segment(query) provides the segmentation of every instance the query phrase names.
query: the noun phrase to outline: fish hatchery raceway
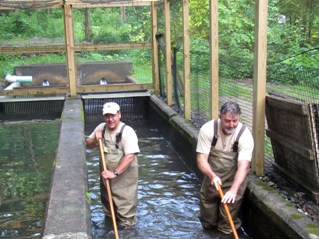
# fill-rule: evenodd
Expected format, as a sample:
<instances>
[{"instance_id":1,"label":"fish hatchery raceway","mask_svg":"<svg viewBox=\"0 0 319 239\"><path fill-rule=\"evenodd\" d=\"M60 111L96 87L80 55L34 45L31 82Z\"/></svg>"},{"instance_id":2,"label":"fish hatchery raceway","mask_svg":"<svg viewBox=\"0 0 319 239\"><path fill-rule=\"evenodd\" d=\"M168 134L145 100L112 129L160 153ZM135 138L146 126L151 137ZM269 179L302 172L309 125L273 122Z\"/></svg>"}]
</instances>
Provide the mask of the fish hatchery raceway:
<instances>
[{"instance_id":1,"label":"fish hatchery raceway","mask_svg":"<svg viewBox=\"0 0 319 239\"><path fill-rule=\"evenodd\" d=\"M299 189L291 184L284 178L277 174L274 168L271 160L266 160L265 165L265 176L259 178L268 188L278 192L284 200L291 203L297 210L303 214L312 221L318 224L319 222L319 206L313 201L307 198L305 194ZM152 104L158 104L157 107L165 111L169 111L169 113L166 112L168 116L167 118L171 119L173 114L174 116L175 119L176 114L175 110L172 114L172 110L166 105L159 103L161 101L152 95L151 98ZM252 187L258 187L259 183L253 182L256 179L253 179L249 190L253 190ZM176 122L181 124L179 127L183 128L183 118L178 118ZM304 237L307 238L319 238L318 232L312 233L312 237ZM276 204L276 201L271 201L271 199L269 203ZM292 217L291 221L294 219Z\"/></svg>"}]
</instances>

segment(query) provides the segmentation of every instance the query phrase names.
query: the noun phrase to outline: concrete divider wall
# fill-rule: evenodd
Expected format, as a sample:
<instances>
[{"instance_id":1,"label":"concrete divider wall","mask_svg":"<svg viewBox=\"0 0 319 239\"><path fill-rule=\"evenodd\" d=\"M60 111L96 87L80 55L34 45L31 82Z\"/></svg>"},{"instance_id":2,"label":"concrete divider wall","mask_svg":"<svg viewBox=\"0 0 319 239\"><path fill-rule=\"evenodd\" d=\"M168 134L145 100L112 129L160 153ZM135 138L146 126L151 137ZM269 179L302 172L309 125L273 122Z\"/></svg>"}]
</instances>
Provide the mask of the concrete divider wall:
<instances>
[{"instance_id":1,"label":"concrete divider wall","mask_svg":"<svg viewBox=\"0 0 319 239\"><path fill-rule=\"evenodd\" d=\"M88 200L86 193L88 192L86 159L85 155L84 128L83 109L81 99L67 99L64 105L59 143L54 174L52 179L50 196L48 201L44 232L44 239L63 239L71 238L82 239L91 238L91 225L90 210Z\"/></svg>"},{"instance_id":2,"label":"concrete divider wall","mask_svg":"<svg viewBox=\"0 0 319 239\"><path fill-rule=\"evenodd\" d=\"M248 186L245 196L245 201L242 208L243 220L250 235L256 239L315 239L319 238L319 224L310 220L306 215L301 212L291 203L287 201L274 189L269 186L264 182L254 175L250 175ZM178 147L185 158L187 165L194 170L201 180L202 175L199 171L196 164L196 152L195 152L198 134L198 130L194 126L187 122L177 113L170 108L161 100L155 96L151 96L149 112L149 115L153 115L151 120L161 122L156 125L165 125L166 129L162 131L173 145Z\"/></svg>"}]
</instances>

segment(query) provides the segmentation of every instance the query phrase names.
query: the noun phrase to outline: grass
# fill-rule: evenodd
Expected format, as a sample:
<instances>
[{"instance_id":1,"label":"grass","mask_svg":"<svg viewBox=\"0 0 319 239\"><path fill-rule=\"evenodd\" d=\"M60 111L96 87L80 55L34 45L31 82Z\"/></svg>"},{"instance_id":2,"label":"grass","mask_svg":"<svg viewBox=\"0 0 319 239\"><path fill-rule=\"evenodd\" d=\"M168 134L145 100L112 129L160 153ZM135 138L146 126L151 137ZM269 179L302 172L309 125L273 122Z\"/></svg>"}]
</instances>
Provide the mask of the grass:
<instances>
[{"instance_id":1,"label":"grass","mask_svg":"<svg viewBox=\"0 0 319 239\"><path fill-rule=\"evenodd\" d=\"M14 70L15 67L21 65L35 64L56 63L61 63L66 62L64 54L47 54L43 55L39 54L32 54L27 56L25 55L3 55L0 59L0 75L4 77L7 74L13 74Z\"/></svg>"},{"instance_id":2,"label":"grass","mask_svg":"<svg viewBox=\"0 0 319 239\"><path fill-rule=\"evenodd\" d=\"M152 67L151 63L143 63L145 64L138 63L134 63L133 61L133 71L131 77L140 83L152 83Z\"/></svg>"},{"instance_id":3,"label":"grass","mask_svg":"<svg viewBox=\"0 0 319 239\"><path fill-rule=\"evenodd\" d=\"M271 84L267 85L267 92L272 92L281 94L287 96L297 99L309 102L319 102L319 89L316 87L310 87L312 86L302 84L298 85L285 85L281 84L276 85Z\"/></svg>"},{"instance_id":4,"label":"grass","mask_svg":"<svg viewBox=\"0 0 319 239\"><path fill-rule=\"evenodd\" d=\"M5 55L0 58L0 75L4 78L6 74L13 74L15 67L20 65L37 64L60 63L66 63L65 54L31 54L29 55ZM151 62L143 63L138 62L133 59L133 71L131 76L140 83L152 83L152 67ZM79 62L93 62L125 60L127 60L120 56L116 55L104 55L94 53L90 54L78 54L76 60Z\"/></svg>"}]
</instances>

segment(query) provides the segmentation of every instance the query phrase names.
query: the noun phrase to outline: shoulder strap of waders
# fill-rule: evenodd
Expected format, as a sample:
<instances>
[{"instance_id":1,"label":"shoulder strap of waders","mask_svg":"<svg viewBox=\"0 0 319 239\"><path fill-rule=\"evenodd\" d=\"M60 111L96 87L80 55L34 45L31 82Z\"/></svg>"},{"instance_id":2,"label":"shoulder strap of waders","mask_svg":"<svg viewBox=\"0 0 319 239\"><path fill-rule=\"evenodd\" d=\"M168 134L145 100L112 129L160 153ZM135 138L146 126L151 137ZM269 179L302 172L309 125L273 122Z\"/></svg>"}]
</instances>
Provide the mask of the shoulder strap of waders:
<instances>
[{"instance_id":1,"label":"shoulder strap of waders","mask_svg":"<svg viewBox=\"0 0 319 239\"><path fill-rule=\"evenodd\" d=\"M116 149L120 148L119 147L119 143L121 142L122 136L123 131L125 126L127 125L123 124L123 126L121 128L120 132L116 134L116 142L115 146L116 144Z\"/></svg>"},{"instance_id":2,"label":"shoulder strap of waders","mask_svg":"<svg viewBox=\"0 0 319 239\"><path fill-rule=\"evenodd\" d=\"M247 126L243 125L242 126L237 136L232 148L232 151L236 153L238 152L238 146L239 140L244 131L246 127Z\"/></svg>"},{"instance_id":3,"label":"shoulder strap of waders","mask_svg":"<svg viewBox=\"0 0 319 239\"><path fill-rule=\"evenodd\" d=\"M102 139L104 139L105 132L106 130L107 124L105 123L102 133Z\"/></svg>"},{"instance_id":4,"label":"shoulder strap of waders","mask_svg":"<svg viewBox=\"0 0 319 239\"><path fill-rule=\"evenodd\" d=\"M215 147L216 144L219 136L218 133L218 119L215 119L214 122L214 135L211 146Z\"/></svg>"},{"instance_id":5,"label":"shoulder strap of waders","mask_svg":"<svg viewBox=\"0 0 319 239\"><path fill-rule=\"evenodd\" d=\"M121 142L122 136L123 131L125 126L127 125L123 124L119 133L116 134L116 141L115 145L117 150L119 147L119 143ZM107 124L105 124L105 125L102 132L103 132L102 136L104 139L104 135L106 130Z\"/></svg>"}]
</instances>

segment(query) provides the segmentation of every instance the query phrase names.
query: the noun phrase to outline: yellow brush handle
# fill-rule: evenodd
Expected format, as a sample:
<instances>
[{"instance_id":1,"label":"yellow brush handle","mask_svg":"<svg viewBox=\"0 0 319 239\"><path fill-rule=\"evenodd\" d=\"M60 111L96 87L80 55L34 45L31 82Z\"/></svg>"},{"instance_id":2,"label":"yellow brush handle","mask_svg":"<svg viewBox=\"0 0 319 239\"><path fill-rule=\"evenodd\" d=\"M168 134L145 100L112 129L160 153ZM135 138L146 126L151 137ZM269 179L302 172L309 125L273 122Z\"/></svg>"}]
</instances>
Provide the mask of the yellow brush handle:
<instances>
[{"instance_id":1,"label":"yellow brush handle","mask_svg":"<svg viewBox=\"0 0 319 239\"><path fill-rule=\"evenodd\" d=\"M117 226L116 219L114 211L112 196L110 187L110 183L108 179L106 179L105 182L107 193L108 198L109 200L110 208L112 219L114 229L115 237L117 239L119 239L118 231ZM102 139L99 139L99 143L101 158L103 171L107 170L105 157L103 146Z\"/></svg>"},{"instance_id":2,"label":"yellow brush handle","mask_svg":"<svg viewBox=\"0 0 319 239\"><path fill-rule=\"evenodd\" d=\"M233 220L229 211L228 205L225 203L223 203L224 208L226 212L228 218L233 232L235 239L239 239L238 236L237 231L234 224ZM221 187L219 186L218 185L218 190L221 198L223 198L224 195Z\"/></svg>"}]
</instances>

